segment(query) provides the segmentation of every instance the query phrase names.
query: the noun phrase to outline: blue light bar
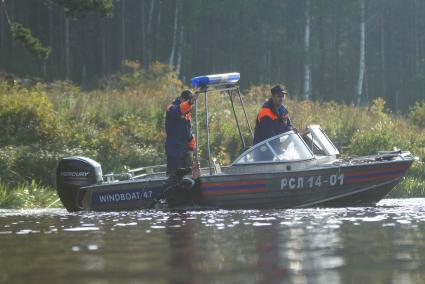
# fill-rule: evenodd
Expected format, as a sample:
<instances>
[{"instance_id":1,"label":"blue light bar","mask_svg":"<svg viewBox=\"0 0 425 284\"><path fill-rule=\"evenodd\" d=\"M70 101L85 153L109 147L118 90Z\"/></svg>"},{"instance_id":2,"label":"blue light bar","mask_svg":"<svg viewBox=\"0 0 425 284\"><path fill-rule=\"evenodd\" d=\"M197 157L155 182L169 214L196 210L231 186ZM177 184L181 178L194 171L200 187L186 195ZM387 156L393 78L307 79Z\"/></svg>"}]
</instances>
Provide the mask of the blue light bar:
<instances>
[{"instance_id":1,"label":"blue light bar","mask_svg":"<svg viewBox=\"0 0 425 284\"><path fill-rule=\"evenodd\" d=\"M230 84L238 82L240 78L240 73L235 72L233 73L218 74L202 76L195 77L191 79L191 83L193 87L198 88L222 84Z\"/></svg>"}]
</instances>

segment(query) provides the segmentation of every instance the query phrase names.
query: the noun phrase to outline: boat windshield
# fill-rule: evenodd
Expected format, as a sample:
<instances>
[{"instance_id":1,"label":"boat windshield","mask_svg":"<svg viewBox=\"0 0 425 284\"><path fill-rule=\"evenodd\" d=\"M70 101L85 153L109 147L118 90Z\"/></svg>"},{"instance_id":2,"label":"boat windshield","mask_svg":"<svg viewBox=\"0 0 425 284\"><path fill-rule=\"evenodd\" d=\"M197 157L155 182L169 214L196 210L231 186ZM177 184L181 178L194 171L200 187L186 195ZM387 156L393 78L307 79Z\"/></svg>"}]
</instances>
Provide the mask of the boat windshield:
<instances>
[{"instance_id":1,"label":"boat windshield","mask_svg":"<svg viewBox=\"0 0 425 284\"><path fill-rule=\"evenodd\" d=\"M313 159L313 154L299 135L291 131L269 139L257 144L237 158L233 164L257 163L260 162L284 162Z\"/></svg>"},{"instance_id":2,"label":"boat windshield","mask_svg":"<svg viewBox=\"0 0 425 284\"><path fill-rule=\"evenodd\" d=\"M328 137L320 127L319 125L311 125L307 128L307 132L303 136L305 140L312 150L313 150L314 154L323 155L338 155L339 151Z\"/></svg>"}]
</instances>

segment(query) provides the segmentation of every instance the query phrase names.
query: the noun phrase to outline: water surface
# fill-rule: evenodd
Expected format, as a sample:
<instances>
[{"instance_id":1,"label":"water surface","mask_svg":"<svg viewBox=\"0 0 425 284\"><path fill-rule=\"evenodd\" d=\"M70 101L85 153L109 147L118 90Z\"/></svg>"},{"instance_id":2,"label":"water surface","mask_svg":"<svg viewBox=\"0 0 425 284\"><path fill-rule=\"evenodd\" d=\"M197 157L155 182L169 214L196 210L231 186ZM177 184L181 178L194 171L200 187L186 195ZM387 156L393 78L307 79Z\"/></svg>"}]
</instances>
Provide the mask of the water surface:
<instances>
[{"instance_id":1,"label":"water surface","mask_svg":"<svg viewBox=\"0 0 425 284\"><path fill-rule=\"evenodd\" d=\"M258 210L182 212L140 211L112 213L86 213L71 214L62 209L16 210L0 210L0 282L13 283L239 283L425 283L425 199L388 199L380 202L378 207L327 209Z\"/></svg>"}]
</instances>

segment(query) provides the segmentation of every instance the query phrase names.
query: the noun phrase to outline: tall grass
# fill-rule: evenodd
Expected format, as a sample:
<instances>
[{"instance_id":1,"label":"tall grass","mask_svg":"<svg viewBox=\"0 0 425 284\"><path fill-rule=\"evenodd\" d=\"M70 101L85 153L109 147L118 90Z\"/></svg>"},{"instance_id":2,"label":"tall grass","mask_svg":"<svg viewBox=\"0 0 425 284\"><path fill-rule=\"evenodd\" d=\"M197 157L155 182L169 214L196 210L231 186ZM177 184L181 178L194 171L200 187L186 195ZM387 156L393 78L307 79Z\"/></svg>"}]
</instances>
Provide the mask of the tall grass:
<instances>
[{"instance_id":1,"label":"tall grass","mask_svg":"<svg viewBox=\"0 0 425 284\"><path fill-rule=\"evenodd\" d=\"M50 206L59 207L62 205L58 201L57 203L58 197L54 188L45 186L34 180L30 182L25 182L15 186L11 187L4 182L0 182L0 208L24 208L28 209L37 208L45 208Z\"/></svg>"},{"instance_id":2,"label":"tall grass","mask_svg":"<svg viewBox=\"0 0 425 284\"><path fill-rule=\"evenodd\" d=\"M165 163L164 142L165 138L164 123L166 106L186 87L166 65L156 64L147 72L141 71L139 67L129 62L132 72L115 76L104 81L102 87L95 91L85 92L68 82L55 82L48 84L38 84L29 88L0 83L0 157L0 177L3 181L0 199L1 205L18 204L17 199L29 200L24 194L48 196L49 190L40 188L52 188L55 183L55 168L61 157L75 155L88 156L100 162L105 173L146 165ZM373 154L380 150L391 150L396 147L411 151L423 160L425 156L425 103L418 103L406 117L394 114L387 110L382 99L375 100L371 105L359 107L332 102L320 102L302 101L291 95L284 102L297 129L301 131L310 124L319 124L342 150L342 154L347 156ZM229 164L243 150L227 94L209 94L209 124L212 155L223 164ZM425 196L425 166L417 161L409 171L405 180L396 191L401 196ZM255 119L259 109L270 94L270 85L254 86L242 92L251 126L255 127ZM204 129L204 96L198 99L199 112L198 119L199 129ZM206 143L205 131L201 131L199 139L201 158L206 162ZM252 141L246 123L241 124L248 146ZM242 109L236 104L237 114L241 121L243 117ZM20 205L31 206L29 201Z\"/></svg>"}]
</instances>

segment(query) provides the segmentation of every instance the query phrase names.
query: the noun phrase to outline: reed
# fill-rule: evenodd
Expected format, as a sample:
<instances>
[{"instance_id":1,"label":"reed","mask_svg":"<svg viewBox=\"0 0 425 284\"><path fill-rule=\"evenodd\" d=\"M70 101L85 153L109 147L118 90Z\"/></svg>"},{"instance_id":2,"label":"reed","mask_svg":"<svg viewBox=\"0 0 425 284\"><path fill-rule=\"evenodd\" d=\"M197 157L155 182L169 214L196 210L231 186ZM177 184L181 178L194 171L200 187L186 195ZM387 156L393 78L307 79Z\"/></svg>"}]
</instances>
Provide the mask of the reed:
<instances>
[{"instance_id":1,"label":"reed","mask_svg":"<svg viewBox=\"0 0 425 284\"><path fill-rule=\"evenodd\" d=\"M119 74L104 81L101 88L91 91L83 91L69 82L56 82L25 87L0 83L0 150L1 206L32 206L44 200L53 201L56 164L61 157L75 155L88 156L100 162L104 173L153 164L163 164L165 160L164 146L165 134L164 129L165 109L185 86L166 65L156 64L148 71L142 71L136 66L129 74ZM421 159L425 160L425 103L417 103L406 116L395 114L385 108L385 100L378 98L371 104L359 107L353 105L333 102L302 101L293 93L285 101L294 125L301 132L308 124L320 124L345 156L372 154L379 150L391 150L395 147L410 151ZM209 122L212 155L222 164L228 164L239 155L243 149L228 100L222 94L209 96L210 117ZM391 196L425 196L425 165L419 161L408 171L406 178L397 188ZM269 95L270 85L252 86L243 92L250 123L254 128L256 114ZM206 159L205 133L201 132L199 142L201 159ZM202 130L204 118L203 96L199 101L199 123ZM246 141L251 142L247 126L242 124ZM243 118L242 109L237 107L238 117ZM33 202L29 195L35 195Z\"/></svg>"},{"instance_id":2,"label":"reed","mask_svg":"<svg viewBox=\"0 0 425 284\"><path fill-rule=\"evenodd\" d=\"M58 197L54 188L40 184L34 180L30 181L32 182L27 182L12 186L10 186L4 182L0 182L0 208L32 209L33 208L61 207L61 204L57 202Z\"/></svg>"}]
</instances>

